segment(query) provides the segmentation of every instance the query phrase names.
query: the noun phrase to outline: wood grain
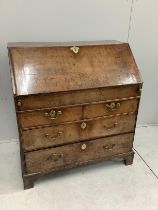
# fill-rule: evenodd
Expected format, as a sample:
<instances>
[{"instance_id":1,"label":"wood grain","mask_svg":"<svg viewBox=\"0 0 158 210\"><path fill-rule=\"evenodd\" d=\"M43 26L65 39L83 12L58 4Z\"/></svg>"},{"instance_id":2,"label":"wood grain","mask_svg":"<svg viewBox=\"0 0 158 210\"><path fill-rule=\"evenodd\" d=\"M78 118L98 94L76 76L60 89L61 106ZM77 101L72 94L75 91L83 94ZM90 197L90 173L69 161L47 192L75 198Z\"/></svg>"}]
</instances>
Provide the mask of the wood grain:
<instances>
[{"instance_id":1,"label":"wood grain","mask_svg":"<svg viewBox=\"0 0 158 210\"><path fill-rule=\"evenodd\" d=\"M78 91L66 92L53 93L45 94L34 95L24 96L15 97L16 105L18 105L18 101L22 102L21 103L21 106L17 106L17 111L36 110L36 109L47 108L58 108L63 106L78 105L82 105L88 103L97 103L101 101L103 101L119 99L140 96L140 92L139 91L140 87L137 83L136 85L130 85L115 87L111 87L87 90Z\"/></svg>"},{"instance_id":2,"label":"wood grain","mask_svg":"<svg viewBox=\"0 0 158 210\"><path fill-rule=\"evenodd\" d=\"M128 44L115 41L102 41L100 42L42 43L9 43L8 46L12 83L18 124L20 145L21 161L24 189L32 188L37 178L45 174L56 171L75 167L113 158L123 158L126 165L132 164L134 155L132 148L140 99L142 86L142 82L139 71L130 48ZM79 53L75 54L70 48L73 46L79 46ZM51 111L59 114L54 117L57 119L49 119ZM114 108L108 108L113 103Z\"/></svg>"},{"instance_id":3,"label":"wood grain","mask_svg":"<svg viewBox=\"0 0 158 210\"><path fill-rule=\"evenodd\" d=\"M113 117L106 119L94 120L94 119L87 122L86 123L86 128L84 129L81 128L82 121L78 123L74 123L67 125L62 125L50 127L35 129L24 131L22 133L22 139L23 149L26 151L31 151L31 150L43 148L66 144L73 142L78 142L82 140L88 140L106 136L113 135L130 132L134 132L135 120L136 116L134 115L127 115L125 116ZM57 135L60 131L62 134L58 136ZM115 123L117 123L116 127L115 128ZM48 134L47 138L46 134Z\"/></svg>"},{"instance_id":4,"label":"wood grain","mask_svg":"<svg viewBox=\"0 0 158 210\"><path fill-rule=\"evenodd\" d=\"M95 118L100 116L104 116L108 115L121 113L126 112L136 112L138 103L137 99L134 100L121 101L115 102L116 106L119 102L120 106L121 107L118 107L113 111L107 108L106 105L110 103L104 103L92 105L81 106L66 108L51 109L47 109L39 111L31 111L27 112L19 113L19 117L21 128L26 128L39 126L50 125L58 124L66 122L70 122L82 120L86 119ZM61 114L59 115L54 119L53 119L49 116L45 116L45 113L50 113L51 111L55 111L56 113L61 110Z\"/></svg>"},{"instance_id":5,"label":"wood grain","mask_svg":"<svg viewBox=\"0 0 158 210\"><path fill-rule=\"evenodd\" d=\"M40 172L51 171L56 170L56 168L64 167L67 165L72 165L76 163L76 164L101 158L106 158L117 154L126 153L132 150L133 142L133 134L126 134L124 135L120 135L112 137L104 138L91 141L73 144L71 144L64 146L48 149L32 152L26 153L25 155L27 172L30 173L35 173ZM86 146L86 149L82 149L83 144L87 145Z\"/></svg>"},{"instance_id":6,"label":"wood grain","mask_svg":"<svg viewBox=\"0 0 158 210\"><path fill-rule=\"evenodd\" d=\"M88 89L93 88L115 86L131 84L141 83L141 79L134 59L128 44L124 43L125 44L115 44L109 45L80 46L79 54L75 55L70 49L70 47L41 47L43 48L33 47L26 48L24 47L9 47L9 51L12 63L13 69L13 73L16 86L16 95L23 95L45 93L78 90Z\"/></svg>"}]
</instances>

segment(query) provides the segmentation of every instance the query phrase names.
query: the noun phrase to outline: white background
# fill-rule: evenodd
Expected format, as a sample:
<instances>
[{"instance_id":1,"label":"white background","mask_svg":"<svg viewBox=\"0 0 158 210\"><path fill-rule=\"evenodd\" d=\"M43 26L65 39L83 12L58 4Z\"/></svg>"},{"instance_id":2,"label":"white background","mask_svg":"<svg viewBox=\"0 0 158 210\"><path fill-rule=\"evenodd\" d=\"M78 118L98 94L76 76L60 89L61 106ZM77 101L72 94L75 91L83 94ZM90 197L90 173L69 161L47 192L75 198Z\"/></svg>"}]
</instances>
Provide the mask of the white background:
<instances>
[{"instance_id":1,"label":"white background","mask_svg":"<svg viewBox=\"0 0 158 210\"><path fill-rule=\"evenodd\" d=\"M13 140L18 138L16 120L12 94L7 53L7 42L28 41L43 41L74 41L105 40L116 40L125 42L129 42L133 51L144 81L144 85L138 121L139 124L149 124L158 123L158 69L157 71L158 63L158 0L152 0L87 0L26 0L0 0L0 141L13 139Z\"/></svg>"}]
</instances>

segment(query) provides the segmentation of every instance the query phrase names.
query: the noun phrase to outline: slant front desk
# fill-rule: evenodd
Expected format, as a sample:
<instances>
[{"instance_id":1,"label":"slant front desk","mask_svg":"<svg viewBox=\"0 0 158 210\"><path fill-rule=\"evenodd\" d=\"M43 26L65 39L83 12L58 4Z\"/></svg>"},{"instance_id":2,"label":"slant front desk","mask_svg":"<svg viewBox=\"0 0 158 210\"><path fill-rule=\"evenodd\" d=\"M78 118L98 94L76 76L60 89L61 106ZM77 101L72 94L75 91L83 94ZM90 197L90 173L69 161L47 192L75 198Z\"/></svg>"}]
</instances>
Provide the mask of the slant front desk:
<instances>
[{"instance_id":1,"label":"slant front desk","mask_svg":"<svg viewBox=\"0 0 158 210\"><path fill-rule=\"evenodd\" d=\"M130 48L127 43L101 41L103 42L53 43L9 43L8 45L11 73L15 104L19 130L19 134L23 180L25 189L31 188L36 180L42 175L52 172L101 161L114 158L118 158L123 159L126 165L132 164L134 155L132 150L141 91L142 87L142 83L139 72Z\"/></svg>"}]
</instances>

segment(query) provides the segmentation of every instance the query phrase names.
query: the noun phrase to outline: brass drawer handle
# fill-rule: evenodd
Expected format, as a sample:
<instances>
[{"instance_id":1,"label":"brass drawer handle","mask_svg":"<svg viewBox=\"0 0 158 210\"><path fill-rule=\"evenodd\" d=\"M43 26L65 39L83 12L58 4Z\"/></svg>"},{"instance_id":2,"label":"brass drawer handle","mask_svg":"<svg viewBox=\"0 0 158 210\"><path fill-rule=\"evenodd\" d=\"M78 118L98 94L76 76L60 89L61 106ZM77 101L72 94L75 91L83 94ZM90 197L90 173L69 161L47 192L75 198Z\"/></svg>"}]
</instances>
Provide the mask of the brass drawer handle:
<instances>
[{"instance_id":1,"label":"brass drawer handle","mask_svg":"<svg viewBox=\"0 0 158 210\"><path fill-rule=\"evenodd\" d=\"M46 160L49 161L57 161L61 159L62 157L63 159L63 154L51 154L51 156L50 154Z\"/></svg>"},{"instance_id":2,"label":"brass drawer handle","mask_svg":"<svg viewBox=\"0 0 158 210\"><path fill-rule=\"evenodd\" d=\"M118 110L116 109L122 105L118 102L109 102L111 103L106 103L105 105L108 111L113 111L111 112Z\"/></svg>"},{"instance_id":3,"label":"brass drawer handle","mask_svg":"<svg viewBox=\"0 0 158 210\"><path fill-rule=\"evenodd\" d=\"M111 130L117 127L118 125L118 123L114 123L114 124L110 126L104 125L103 127L108 130Z\"/></svg>"},{"instance_id":4,"label":"brass drawer handle","mask_svg":"<svg viewBox=\"0 0 158 210\"><path fill-rule=\"evenodd\" d=\"M62 111L60 110L52 110L49 112L45 112L44 115L50 119L52 119L52 120L57 118L58 116L62 114Z\"/></svg>"},{"instance_id":5,"label":"brass drawer handle","mask_svg":"<svg viewBox=\"0 0 158 210\"><path fill-rule=\"evenodd\" d=\"M48 134L44 134L45 138L49 139L53 139L54 140L59 137L64 133L60 131L61 132L57 132L57 134L53 136L52 136Z\"/></svg>"},{"instance_id":6,"label":"brass drawer handle","mask_svg":"<svg viewBox=\"0 0 158 210\"><path fill-rule=\"evenodd\" d=\"M84 150L88 147L87 146L86 144L82 144L81 147L82 150Z\"/></svg>"},{"instance_id":7,"label":"brass drawer handle","mask_svg":"<svg viewBox=\"0 0 158 210\"><path fill-rule=\"evenodd\" d=\"M87 124L84 122L81 123L81 128L84 129L87 127Z\"/></svg>"},{"instance_id":8,"label":"brass drawer handle","mask_svg":"<svg viewBox=\"0 0 158 210\"><path fill-rule=\"evenodd\" d=\"M75 47L71 47L70 49L74 54L78 54L79 52L79 47L73 46Z\"/></svg>"},{"instance_id":9,"label":"brass drawer handle","mask_svg":"<svg viewBox=\"0 0 158 210\"><path fill-rule=\"evenodd\" d=\"M107 145L103 146L103 149L108 150L113 150L113 149L115 146L115 144L110 144L112 145Z\"/></svg>"}]
</instances>

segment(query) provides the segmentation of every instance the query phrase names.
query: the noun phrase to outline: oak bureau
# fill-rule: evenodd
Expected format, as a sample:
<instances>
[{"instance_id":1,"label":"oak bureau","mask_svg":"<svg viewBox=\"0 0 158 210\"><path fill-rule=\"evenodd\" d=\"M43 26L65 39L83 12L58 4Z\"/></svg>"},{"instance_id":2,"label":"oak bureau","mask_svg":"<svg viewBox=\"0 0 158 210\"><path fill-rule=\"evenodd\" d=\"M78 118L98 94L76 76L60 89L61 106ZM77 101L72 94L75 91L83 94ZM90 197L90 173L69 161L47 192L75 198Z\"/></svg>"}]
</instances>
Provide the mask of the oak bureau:
<instances>
[{"instance_id":1,"label":"oak bureau","mask_svg":"<svg viewBox=\"0 0 158 210\"><path fill-rule=\"evenodd\" d=\"M101 41L99 42L49 43L9 43L8 48L13 89L19 133L21 156L22 173L25 189L31 188L38 177L51 172L83 165L113 158L118 158L123 159L126 165L132 165L134 154L132 150L139 104L142 86L142 81L136 64L130 48L128 44L114 41Z\"/></svg>"}]
</instances>

